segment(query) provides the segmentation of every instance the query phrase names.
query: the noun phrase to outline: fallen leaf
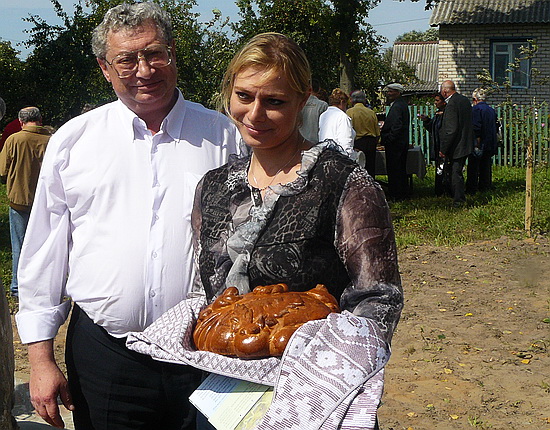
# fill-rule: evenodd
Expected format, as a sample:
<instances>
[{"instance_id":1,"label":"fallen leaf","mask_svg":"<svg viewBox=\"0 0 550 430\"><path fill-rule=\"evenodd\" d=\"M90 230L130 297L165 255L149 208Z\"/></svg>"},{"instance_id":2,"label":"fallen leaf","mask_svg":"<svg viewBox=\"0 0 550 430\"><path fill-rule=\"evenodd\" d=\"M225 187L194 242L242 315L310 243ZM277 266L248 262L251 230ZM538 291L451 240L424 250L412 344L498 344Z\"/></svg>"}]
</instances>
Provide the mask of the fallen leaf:
<instances>
[{"instance_id":1,"label":"fallen leaf","mask_svg":"<svg viewBox=\"0 0 550 430\"><path fill-rule=\"evenodd\" d=\"M438 310L441 312L445 312L448 310L444 308L442 308Z\"/></svg>"},{"instance_id":2,"label":"fallen leaf","mask_svg":"<svg viewBox=\"0 0 550 430\"><path fill-rule=\"evenodd\" d=\"M473 313L466 313L465 316L473 316Z\"/></svg>"},{"instance_id":3,"label":"fallen leaf","mask_svg":"<svg viewBox=\"0 0 550 430\"><path fill-rule=\"evenodd\" d=\"M417 414L414 412L410 412L406 414L408 415L407 416L411 418L417 417Z\"/></svg>"},{"instance_id":4,"label":"fallen leaf","mask_svg":"<svg viewBox=\"0 0 550 430\"><path fill-rule=\"evenodd\" d=\"M450 418L454 420L460 419L459 418L459 416L457 415L450 415Z\"/></svg>"},{"instance_id":5,"label":"fallen leaf","mask_svg":"<svg viewBox=\"0 0 550 430\"><path fill-rule=\"evenodd\" d=\"M520 361L522 362L521 363L525 364L529 364L530 363L530 359L524 359Z\"/></svg>"},{"instance_id":6,"label":"fallen leaf","mask_svg":"<svg viewBox=\"0 0 550 430\"><path fill-rule=\"evenodd\" d=\"M452 374L453 372L453 370L451 369L445 368L444 371L446 374Z\"/></svg>"}]
</instances>

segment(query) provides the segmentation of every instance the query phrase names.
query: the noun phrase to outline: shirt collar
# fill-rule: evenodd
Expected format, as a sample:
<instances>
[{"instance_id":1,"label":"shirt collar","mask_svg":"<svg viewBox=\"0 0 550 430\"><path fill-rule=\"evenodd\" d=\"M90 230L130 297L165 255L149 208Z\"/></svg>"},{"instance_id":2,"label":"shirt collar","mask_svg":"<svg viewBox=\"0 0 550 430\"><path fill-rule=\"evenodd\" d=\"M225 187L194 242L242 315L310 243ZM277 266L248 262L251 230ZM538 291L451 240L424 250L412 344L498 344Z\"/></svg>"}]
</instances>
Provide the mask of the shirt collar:
<instances>
[{"instance_id":1,"label":"shirt collar","mask_svg":"<svg viewBox=\"0 0 550 430\"><path fill-rule=\"evenodd\" d=\"M184 120L186 107L185 100L180 90L176 88L178 95L177 101L172 108L161 124L159 132L165 132L172 138L177 139L180 135ZM140 118L119 99L117 101L121 115L123 120L123 124L132 124L133 138L135 139L144 134L147 130L145 122Z\"/></svg>"},{"instance_id":2,"label":"shirt collar","mask_svg":"<svg viewBox=\"0 0 550 430\"><path fill-rule=\"evenodd\" d=\"M448 103L451 98L455 93L452 94L444 100L446 101L444 102Z\"/></svg>"}]
</instances>

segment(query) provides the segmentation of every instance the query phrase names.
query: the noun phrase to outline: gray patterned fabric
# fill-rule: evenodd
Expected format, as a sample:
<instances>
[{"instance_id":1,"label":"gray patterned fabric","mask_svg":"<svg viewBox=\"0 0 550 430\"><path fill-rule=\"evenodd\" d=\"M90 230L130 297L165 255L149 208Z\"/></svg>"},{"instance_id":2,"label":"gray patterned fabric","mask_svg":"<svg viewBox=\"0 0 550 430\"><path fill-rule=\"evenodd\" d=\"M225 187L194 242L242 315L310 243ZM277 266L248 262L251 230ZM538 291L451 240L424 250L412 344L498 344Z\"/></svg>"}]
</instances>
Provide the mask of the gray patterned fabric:
<instances>
[{"instance_id":1,"label":"gray patterned fabric","mask_svg":"<svg viewBox=\"0 0 550 430\"><path fill-rule=\"evenodd\" d=\"M252 360L245 360L194 350L191 339L192 331L199 311L205 302L201 297L184 301L169 311L143 332L129 334L127 348L151 356L157 360L194 366L206 371L275 387L274 401L257 430L289 428L304 430L315 429L336 429L373 428L378 404L382 394L383 376L381 370L389 358L389 348L377 324L367 318L357 317L346 311L341 314L332 314L325 320L311 321L300 328L291 339L283 357Z\"/></svg>"}]
</instances>

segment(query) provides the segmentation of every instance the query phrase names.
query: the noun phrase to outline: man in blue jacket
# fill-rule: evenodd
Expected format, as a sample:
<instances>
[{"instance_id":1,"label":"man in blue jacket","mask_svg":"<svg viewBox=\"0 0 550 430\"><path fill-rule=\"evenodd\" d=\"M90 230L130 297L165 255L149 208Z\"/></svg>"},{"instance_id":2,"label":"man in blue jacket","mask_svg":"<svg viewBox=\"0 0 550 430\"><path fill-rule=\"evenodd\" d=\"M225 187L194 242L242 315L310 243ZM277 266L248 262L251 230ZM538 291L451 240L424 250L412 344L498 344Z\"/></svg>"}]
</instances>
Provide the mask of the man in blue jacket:
<instances>
[{"instance_id":1,"label":"man in blue jacket","mask_svg":"<svg viewBox=\"0 0 550 430\"><path fill-rule=\"evenodd\" d=\"M497 153L497 132L496 128L497 116L495 110L485 102L487 91L482 88L478 88L473 91L472 99L473 99L472 117L473 129L475 138L474 143L474 150L468 157L466 188L467 193L474 193L478 191L488 191L492 186L492 157Z\"/></svg>"}]
</instances>

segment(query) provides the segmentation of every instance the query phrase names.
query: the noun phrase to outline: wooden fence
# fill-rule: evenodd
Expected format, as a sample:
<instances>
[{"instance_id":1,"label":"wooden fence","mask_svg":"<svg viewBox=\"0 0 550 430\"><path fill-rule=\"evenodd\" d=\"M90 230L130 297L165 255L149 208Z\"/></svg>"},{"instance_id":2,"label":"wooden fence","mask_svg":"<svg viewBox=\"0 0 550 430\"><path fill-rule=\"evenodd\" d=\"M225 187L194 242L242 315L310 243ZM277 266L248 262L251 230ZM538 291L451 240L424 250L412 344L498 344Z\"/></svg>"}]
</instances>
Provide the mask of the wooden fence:
<instances>
[{"instance_id":1,"label":"wooden fence","mask_svg":"<svg viewBox=\"0 0 550 430\"><path fill-rule=\"evenodd\" d=\"M549 126L550 121L548 105L535 109L528 106L518 106L502 107L498 106L496 111L502 125L503 135L503 142L492 162L497 165L525 167L526 145L529 139L533 139L534 155L534 163L550 163L550 135ZM419 117L422 113L432 118L435 110L433 106L409 106L411 120L410 133L410 142L421 146L427 162L429 163L430 146L428 133Z\"/></svg>"}]
</instances>

